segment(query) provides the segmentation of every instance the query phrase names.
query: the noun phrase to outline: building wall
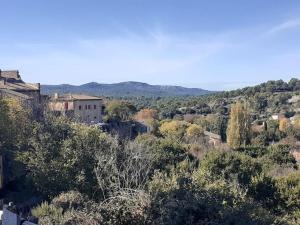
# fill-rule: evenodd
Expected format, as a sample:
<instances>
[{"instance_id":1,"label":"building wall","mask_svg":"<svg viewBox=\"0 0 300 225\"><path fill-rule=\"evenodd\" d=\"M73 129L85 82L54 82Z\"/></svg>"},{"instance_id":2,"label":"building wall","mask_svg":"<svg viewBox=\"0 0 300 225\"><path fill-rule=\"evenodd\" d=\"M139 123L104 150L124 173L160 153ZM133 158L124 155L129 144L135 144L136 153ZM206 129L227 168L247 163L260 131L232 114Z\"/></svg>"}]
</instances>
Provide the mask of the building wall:
<instances>
[{"instance_id":1,"label":"building wall","mask_svg":"<svg viewBox=\"0 0 300 225\"><path fill-rule=\"evenodd\" d=\"M33 108L34 101L32 99L24 98L20 97L22 96L11 94L13 93L4 92L6 91L2 92L0 88L0 97L3 98L10 98L14 99L18 101L24 106L29 108Z\"/></svg>"},{"instance_id":2,"label":"building wall","mask_svg":"<svg viewBox=\"0 0 300 225\"><path fill-rule=\"evenodd\" d=\"M77 119L82 122L90 123L92 122L97 123L102 122L102 100L75 100L74 103L74 114Z\"/></svg>"},{"instance_id":3,"label":"building wall","mask_svg":"<svg viewBox=\"0 0 300 225\"><path fill-rule=\"evenodd\" d=\"M17 90L17 92L18 92L33 98L34 99L34 103L35 105L39 105L40 103L41 98L40 91L38 90L27 91Z\"/></svg>"},{"instance_id":4,"label":"building wall","mask_svg":"<svg viewBox=\"0 0 300 225\"><path fill-rule=\"evenodd\" d=\"M71 101L55 101L49 102L49 107L51 111L61 111L61 112L70 110L74 110L74 102L70 100Z\"/></svg>"},{"instance_id":5,"label":"building wall","mask_svg":"<svg viewBox=\"0 0 300 225\"><path fill-rule=\"evenodd\" d=\"M33 114L37 117L41 116L41 115L43 111L43 106L41 101L41 97L40 90L32 90L30 91L18 91L18 92L28 96L32 98L32 99L30 103L31 105L31 109L33 110Z\"/></svg>"},{"instance_id":6,"label":"building wall","mask_svg":"<svg viewBox=\"0 0 300 225\"><path fill-rule=\"evenodd\" d=\"M52 111L61 112L62 115L71 115L75 117L78 121L86 123L92 123L90 122L97 123L102 122L102 104L103 106L102 100L98 99L100 100L79 100L53 101L49 103L49 109ZM71 112L72 110L72 113L68 113Z\"/></svg>"}]
</instances>

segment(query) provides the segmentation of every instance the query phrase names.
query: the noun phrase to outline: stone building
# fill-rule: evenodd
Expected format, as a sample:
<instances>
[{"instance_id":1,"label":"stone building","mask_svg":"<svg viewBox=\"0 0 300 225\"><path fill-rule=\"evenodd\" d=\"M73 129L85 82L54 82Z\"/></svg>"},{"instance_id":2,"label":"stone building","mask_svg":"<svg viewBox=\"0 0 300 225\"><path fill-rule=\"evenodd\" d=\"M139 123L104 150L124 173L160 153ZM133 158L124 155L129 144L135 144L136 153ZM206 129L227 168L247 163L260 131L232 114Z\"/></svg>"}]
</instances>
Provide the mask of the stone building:
<instances>
[{"instance_id":1,"label":"stone building","mask_svg":"<svg viewBox=\"0 0 300 225\"><path fill-rule=\"evenodd\" d=\"M38 114L41 110L41 103L40 84L38 83L27 83L23 81L20 75L18 70L2 71L0 69L0 97L7 97L16 99L20 101L24 106L29 107L33 110L34 114Z\"/></svg>"},{"instance_id":2,"label":"stone building","mask_svg":"<svg viewBox=\"0 0 300 225\"><path fill-rule=\"evenodd\" d=\"M212 146L217 146L221 144L222 143L222 139L220 135L207 131L204 131L204 135L208 138L209 142L209 144L214 145Z\"/></svg>"},{"instance_id":3,"label":"stone building","mask_svg":"<svg viewBox=\"0 0 300 225\"><path fill-rule=\"evenodd\" d=\"M103 102L102 98L91 96L75 94L70 94L60 95L56 93L51 99L49 103L49 110L56 113L74 118L80 122L91 124L98 123L102 122L103 110Z\"/></svg>"}]
</instances>

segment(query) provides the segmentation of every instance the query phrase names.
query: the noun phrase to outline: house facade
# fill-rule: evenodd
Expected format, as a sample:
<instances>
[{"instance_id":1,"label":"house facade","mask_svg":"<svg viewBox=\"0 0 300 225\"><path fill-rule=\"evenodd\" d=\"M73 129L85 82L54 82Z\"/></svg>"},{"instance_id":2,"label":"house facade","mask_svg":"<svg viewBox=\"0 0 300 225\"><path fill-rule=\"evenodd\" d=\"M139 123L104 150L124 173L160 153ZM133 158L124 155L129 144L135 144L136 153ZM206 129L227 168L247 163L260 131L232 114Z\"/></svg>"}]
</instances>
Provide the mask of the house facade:
<instances>
[{"instance_id":1,"label":"house facade","mask_svg":"<svg viewBox=\"0 0 300 225\"><path fill-rule=\"evenodd\" d=\"M75 94L70 94L60 95L56 93L51 99L49 103L49 110L57 113L61 115L68 116L76 119L77 121L90 124L98 123L102 122L103 110L103 102L102 98L92 96Z\"/></svg>"}]
</instances>

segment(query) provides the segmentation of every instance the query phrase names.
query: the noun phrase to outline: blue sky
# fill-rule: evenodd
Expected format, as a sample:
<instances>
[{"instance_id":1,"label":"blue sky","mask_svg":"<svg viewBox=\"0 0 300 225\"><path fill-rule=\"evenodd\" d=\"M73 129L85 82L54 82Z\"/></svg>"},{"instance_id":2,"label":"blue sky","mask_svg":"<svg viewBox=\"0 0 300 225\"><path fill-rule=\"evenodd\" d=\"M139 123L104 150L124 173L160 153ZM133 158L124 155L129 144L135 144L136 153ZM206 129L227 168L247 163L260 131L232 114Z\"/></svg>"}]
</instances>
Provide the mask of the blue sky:
<instances>
[{"instance_id":1,"label":"blue sky","mask_svg":"<svg viewBox=\"0 0 300 225\"><path fill-rule=\"evenodd\" d=\"M89 82L111 83L125 81L140 81L152 84L172 84L215 90L227 90L255 84L272 79L288 80L292 77L300 78L300 0L294 0L217 0L106 0L0 0L0 69L19 69L25 81L40 82L44 84L58 84L62 83L81 84Z\"/></svg>"}]
</instances>

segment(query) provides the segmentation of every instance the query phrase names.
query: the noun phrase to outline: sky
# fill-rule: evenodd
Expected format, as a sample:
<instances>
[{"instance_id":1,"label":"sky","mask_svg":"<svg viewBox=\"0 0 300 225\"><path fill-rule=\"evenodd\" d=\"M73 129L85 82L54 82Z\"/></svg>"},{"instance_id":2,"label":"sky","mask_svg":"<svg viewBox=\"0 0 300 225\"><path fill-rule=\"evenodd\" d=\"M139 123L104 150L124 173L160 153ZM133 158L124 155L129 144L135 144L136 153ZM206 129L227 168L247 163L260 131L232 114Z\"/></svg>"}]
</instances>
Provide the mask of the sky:
<instances>
[{"instance_id":1,"label":"sky","mask_svg":"<svg viewBox=\"0 0 300 225\"><path fill-rule=\"evenodd\" d=\"M128 81L138 81L152 84L177 85L214 90L229 90L272 80L282 79L286 81L293 77L300 78L300 0L294 0L186 0L0 0L0 70L18 69L26 82L39 82L43 84L82 84L90 82L109 83Z\"/></svg>"}]
</instances>

